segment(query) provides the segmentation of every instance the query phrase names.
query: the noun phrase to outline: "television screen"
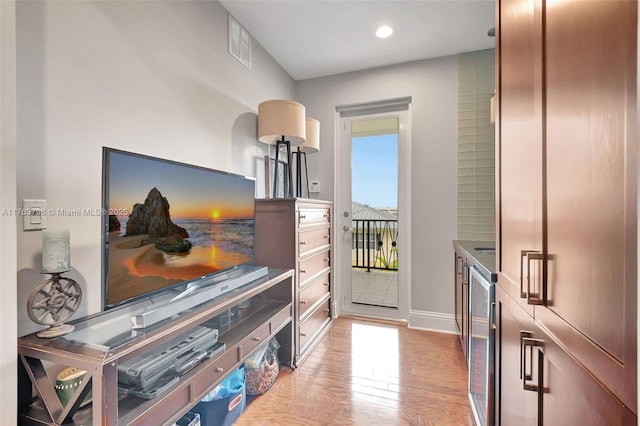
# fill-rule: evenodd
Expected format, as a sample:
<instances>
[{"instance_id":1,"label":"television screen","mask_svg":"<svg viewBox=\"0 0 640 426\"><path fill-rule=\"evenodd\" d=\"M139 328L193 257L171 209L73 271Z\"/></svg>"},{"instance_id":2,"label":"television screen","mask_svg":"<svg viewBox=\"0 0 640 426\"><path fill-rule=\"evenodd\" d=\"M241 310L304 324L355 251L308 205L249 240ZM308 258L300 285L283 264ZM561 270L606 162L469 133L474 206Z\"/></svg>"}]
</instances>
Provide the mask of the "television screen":
<instances>
[{"instance_id":1,"label":"television screen","mask_svg":"<svg viewBox=\"0 0 640 426\"><path fill-rule=\"evenodd\" d=\"M109 214L104 215L103 303L105 308L110 308L166 288L212 275L239 265L253 261L255 179L247 177L108 148L103 148L103 210Z\"/></svg>"}]
</instances>

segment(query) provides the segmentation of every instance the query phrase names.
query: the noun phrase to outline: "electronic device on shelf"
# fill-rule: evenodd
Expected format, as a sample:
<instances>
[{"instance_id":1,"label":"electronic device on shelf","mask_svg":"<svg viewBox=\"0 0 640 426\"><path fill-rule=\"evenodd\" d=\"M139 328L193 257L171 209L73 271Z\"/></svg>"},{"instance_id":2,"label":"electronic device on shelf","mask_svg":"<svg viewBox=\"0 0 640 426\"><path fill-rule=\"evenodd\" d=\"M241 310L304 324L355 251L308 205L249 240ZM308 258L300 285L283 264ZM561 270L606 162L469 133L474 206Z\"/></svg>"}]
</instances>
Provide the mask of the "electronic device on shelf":
<instances>
[{"instance_id":1,"label":"electronic device on shelf","mask_svg":"<svg viewBox=\"0 0 640 426\"><path fill-rule=\"evenodd\" d=\"M268 267L262 267L243 265L240 273L231 275L225 279L199 283L197 286L189 287L184 291L165 303L160 305L154 305L144 312L137 314L131 316L132 329L140 329L148 327L156 323L185 311L214 298L225 294L251 282L268 274Z\"/></svg>"},{"instance_id":2,"label":"electronic device on shelf","mask_svg":"<svg viewBox=\"0 0 640 426\"><path fill-rule=\"evenodd\" d=\"M175 381L174 380L185 374L205 360L218 353L224 351L226 345L218 340L218 330L199 326L185 335L180 336L152 351L123 363L118 366L118 381L120 391L124 393L145 395L153 397Z\"/></svg>"},{"instance_id":3,"label":"electronic device on shelf","mask_svg":"<svg viewBox=\"0 0 640 426\"><path fill-rule=\"evenodd\" d=\"M204 286L218 275L253 262L255 229L255 179L221 171L103 147L103 194L102 198L103 254L103 308L107 309L145 299L149 299L168 290L180 292L195 286Z\"/></svg>"}]
</instances>

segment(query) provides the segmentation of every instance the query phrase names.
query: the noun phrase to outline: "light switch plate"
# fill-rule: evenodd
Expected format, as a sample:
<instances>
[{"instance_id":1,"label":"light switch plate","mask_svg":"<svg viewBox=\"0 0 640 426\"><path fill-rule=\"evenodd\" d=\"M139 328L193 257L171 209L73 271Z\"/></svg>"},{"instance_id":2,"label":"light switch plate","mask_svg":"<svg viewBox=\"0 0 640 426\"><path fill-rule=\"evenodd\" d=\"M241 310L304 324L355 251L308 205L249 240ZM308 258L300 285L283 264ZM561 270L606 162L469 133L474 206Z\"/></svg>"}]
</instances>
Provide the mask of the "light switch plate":
<instances>
[{"instance_id":1,"label":"light switch plate","mask_svg":"<svg viewBox=\"0 0 640 426\"><path fill-rule=\"evenodd\" d=\"M23 219L23 230L27 231L30 230L39 230L46 229L47 225L46 206L46 200L23 199L23 211L21 212Z\"/></svg>"},{"instance_id":2,"label":"light switch plate","mask_svg":"<svg viewBox=\"0 0 640 426\"><path fill-rule=\"evenodd\" d=\"M320 191L319 182L317 181L311 181L310 184L309 192L314 193L319 193Z\"/></svg>"}]
</instances>

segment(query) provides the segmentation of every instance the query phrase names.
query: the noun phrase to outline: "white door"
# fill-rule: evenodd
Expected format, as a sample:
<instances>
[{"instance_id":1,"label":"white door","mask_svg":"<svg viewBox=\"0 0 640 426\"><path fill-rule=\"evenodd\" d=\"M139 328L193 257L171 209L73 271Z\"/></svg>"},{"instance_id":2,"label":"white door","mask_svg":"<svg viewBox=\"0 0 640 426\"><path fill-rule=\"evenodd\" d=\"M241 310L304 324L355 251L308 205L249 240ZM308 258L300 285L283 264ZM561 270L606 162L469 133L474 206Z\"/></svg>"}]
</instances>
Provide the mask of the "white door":
<instances>
[{"instance_id":1,"label":"white door","mask_svg":"<svg viewBox=\"0 0 640 426\"><path fill-rule=\"evenodd\" d=\"M344 117L337 113L336 186L335 222L336 226L336 285L334 290L338 299L339 313L394 319L408 320L410 294L410 235L408 231L410 222L410 127L410 105L404 105L404 110ZM364 120L394 118L398 124L397 131L398 182L397 189L397 228L394 232L394 251L397 255L397 273L394 272L397 288L397 296L396 303L389 303L393 299L388 298L382 303L378 304L362 296L362 284L357 281L369 273L376 274L375 280L388 280L379 274L387 273L381 265L380 255L373 252L365 263L375 266L370 272L366 272L368 268L363 268L362 259L356 259L365 252L356 253L356 249L364 244L374 249L377 245L386 246L391 243L382 236L385 232L368 230L367 235L374 235L367 241L368 236L362 236L362 221L354 221L353 203L352 194L352 169L353 129ZM384 261L387 266L395 261L387 257ZM359 235L354 233L354 227L360 228ZM386 152L372 153L384 156ZM361 268L353 268L357 263ZM378 221L378 226L385 221Z\"/></svg>"}]
</instances>

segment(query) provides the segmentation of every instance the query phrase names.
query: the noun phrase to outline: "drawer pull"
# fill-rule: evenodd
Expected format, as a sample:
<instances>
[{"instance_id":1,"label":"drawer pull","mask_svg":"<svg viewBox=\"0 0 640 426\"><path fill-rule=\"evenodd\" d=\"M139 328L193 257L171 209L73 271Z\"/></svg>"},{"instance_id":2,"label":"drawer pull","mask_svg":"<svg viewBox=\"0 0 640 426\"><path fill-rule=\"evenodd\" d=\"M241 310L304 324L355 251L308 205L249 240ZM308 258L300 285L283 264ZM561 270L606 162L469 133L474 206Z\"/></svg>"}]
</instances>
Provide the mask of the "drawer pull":
<instances>
[{"instance_id":1,"label":"drawer pull","mask_svg":"<svg viewBox=\"0 0 640 426\"><path fill-rule=\"evenodd\" d=\"M306 333L302 333L301 331L300 335L301 337L305 337L308 335Z\"/></svg>"},{"instance_id":2,"label":"drawer pull","mask_svg":"<svg viewBox=\"0 0 640 426\"><path fill-rule=\"evenodd\" d=\"M214 370L218 373L222 373L224 372L224 368L220 367L219 367Z\"/></svg>"},{"instance_id":3,"label":"drawer pull","mask_svg":"<svg viewBox=\"0 0 640 426\"><path fill-rule=\"evenodd\" d=\"M300 303L303 304L307 304L307 300L301 300Z\"/></svg>"},{"instance_id":4,"label":"drawer pull","mask_svg":"<svg viewBox=\"0 0 640 426\"><path fill-rule=\"evenodd\" d=\"M328 214L323 214L324 219L325 218L329 218L329 214L327 213Z\"/></svg>"},{"instance_id":5,"label":"drawer pull","mask_svg":"<svg viewBox=\"0 0 640 426\"><path fill-rule=\"evenodd\" d=\"M306 270L300 270L301 275L302 274L306 273Z\"/></svg>"},{"instance_id":6,"label":"drawer pull","mask_svg":"<svg viewBox=\"0 0 640 426\"><path fill-rule=\"evenodd\" d=\"M329 313L330 311L327 307L326 309L325 307L324 312Z\"/></svg>"},{"instance_id":7,"label":"drawer pull","mask_svg":"<svg viewBox=\"0 0 640 426\"><path fill-rule=\"evenodd\" d=\"M323 258L323 261L328 262L329 262L330 259L328 258Z\"/></svg>"},{"instance_id":8,"label":"drawer pull","mask_svg":"<svg viewBox=\"0 0 640 426\"><path fill-rule=\"evenodd\" d=\"M325 284L323 285L328 287L329 285L329 283L323 283Z\"/></svg>"},{"instance_id":9,"label":"drawer pull","mask_svg":"<svg viewBox=\"0 0 640 426\"><path fill-rule=\"evenodd\" d=\"M306 219L306 215L300 215L300 219Z\"/></svg>"},{"instance_id":10,"label":"drawer pull","mask_svg":"<svg viewBox=\"0 0 640 426\"><path fill-rule=\"evenodd\" d=\"M262 340L260 337L253 337L253 340L258 342Z\"/></svg>"},{"instance_id":11,"label":"drawer pull","mask_svg":"<svg viewBox=\"0 0 640 426\"><path fill-rule=\"evenodd\" d=\"M329 239L329 236L328 235L324 235L324 239Z\"/></svg>"},{"instance_id":12,"label":"drawer pull","mask_svg":"<svg viewBox=\"0 0 640 426\"><path fill-rule=\"evenodd\" d=\"M302 245L306 245L306 241L300 241L300 243L298 244Z\"/></svg>"}]
</instances>

